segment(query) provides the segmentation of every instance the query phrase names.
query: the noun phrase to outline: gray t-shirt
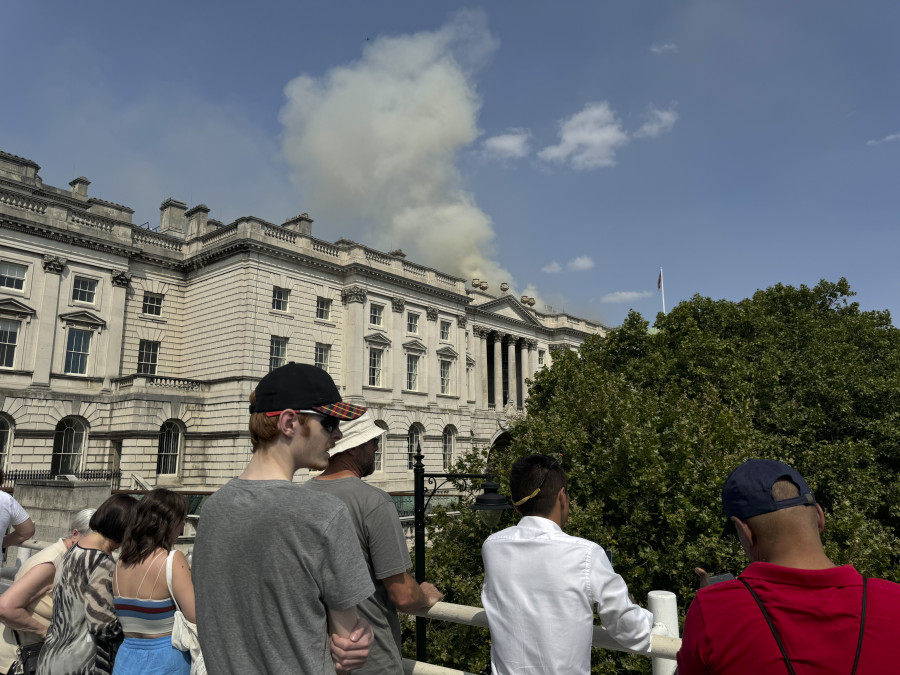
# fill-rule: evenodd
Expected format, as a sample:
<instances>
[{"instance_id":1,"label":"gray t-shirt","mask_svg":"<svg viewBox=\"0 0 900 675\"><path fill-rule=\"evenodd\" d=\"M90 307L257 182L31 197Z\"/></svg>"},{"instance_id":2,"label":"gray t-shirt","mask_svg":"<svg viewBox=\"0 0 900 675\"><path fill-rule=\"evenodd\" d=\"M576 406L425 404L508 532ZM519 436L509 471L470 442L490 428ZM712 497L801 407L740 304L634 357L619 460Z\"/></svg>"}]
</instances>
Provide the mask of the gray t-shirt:
<instances>
[{"instance_id":1,"label":"gray t-shirt","mask_svg":"<svg viewBox=\"0 0 900 675\"><path fill-rule=\"evenodd\" d=\"M375 639L368 660L363 668L353 672L365 675L390 674L402 674L400 626L396 608L389 598L386 588L380 580L406 571L412 566L405 538L393 500L387 493L355 477L330 480L312 479L305 484L316 491L327 492L339 498L346 504L355 527L363 554L376 589L374 594L359 605L359 611L372 625Z\"/></svg>"},{"instance_id":2,"label":"gray t-shirt","mask_svg":"<svg viewBox=\"0 0 900 675\"><path fill-rule=\"evenodd\" d=\"M359 548L347 509L340 500L283 480L254 481L235 478L209 498L202 508L196 540L193 565L198 631L207 671L219 675L247 675L255 673L301 673L313 675L335 672L329 654L326 608L341 610L355 606L372 594L374 589Z\"/></svg>"}]
</instances>

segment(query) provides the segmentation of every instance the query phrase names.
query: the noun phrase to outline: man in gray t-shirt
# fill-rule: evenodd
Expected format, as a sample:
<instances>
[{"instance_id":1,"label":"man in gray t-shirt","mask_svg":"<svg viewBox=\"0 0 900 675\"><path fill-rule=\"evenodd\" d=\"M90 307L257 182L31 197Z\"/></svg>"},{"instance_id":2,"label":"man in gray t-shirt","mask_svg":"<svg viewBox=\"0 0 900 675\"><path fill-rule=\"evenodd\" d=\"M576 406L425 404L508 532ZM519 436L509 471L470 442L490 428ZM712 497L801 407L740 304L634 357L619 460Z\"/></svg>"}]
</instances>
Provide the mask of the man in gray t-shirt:
<instances>
[{"instance_id":1,"label":"man in gray t-shirt","mask_svg":"<svg viewBox=\"0 0 900 675\"><path fill-rule=\"evenodd\" d=\"M367 674L402 674L398 609L408 611L433 606L443 595L430 583L419 584L406 572L411 566L409 551L394 503L387 493L360 480L372 473L379 440L384 431L376 425L371 412L367 411L364 415L343 425L343 439L332 449L328 467L319 477L305 483L312 490L337 497L347 505L376 592L358 605L359 612L373 626L374 640L366 665L354 673Z\"/></svg>"},{"instance_id":2,"label":"man in gray t-shirt","mask_svg":"<svg viewBox=\"0 0 900 675\"><path fill-rule=\"evenodd\" d=\"M353 420L366 410L343 403L330 375L315 366L290 363L267 374L252 393L250 429L253 455L245 471L211 496L202 509L196 540L193 567L199 640L208 672L218 675L245 675L255 673L297 673L321 675L358 669L367 658L372 635L367 623L357 617L356 606L375 591L360 550L347 509L340 500L291 482L298 468L322 469L327 466L329 448L342 438L338 420Z\"/></svg>"}]
</instances>

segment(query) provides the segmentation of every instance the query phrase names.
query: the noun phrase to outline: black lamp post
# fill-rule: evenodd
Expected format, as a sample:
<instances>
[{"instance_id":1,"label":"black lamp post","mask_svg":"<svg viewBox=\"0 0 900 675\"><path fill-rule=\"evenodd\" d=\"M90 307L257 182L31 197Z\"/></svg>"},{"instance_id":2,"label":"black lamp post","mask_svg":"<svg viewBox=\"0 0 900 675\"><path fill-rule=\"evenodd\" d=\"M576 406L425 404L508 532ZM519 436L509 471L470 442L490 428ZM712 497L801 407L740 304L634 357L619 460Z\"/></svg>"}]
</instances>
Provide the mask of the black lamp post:
<instances>
[{"instance_id":1,"label":"black lamp post","mask_svg":"<svg viewBox=\"0 0 900 675\"><path fill-rule=\"evenodd\" d=\"M464 480L480 479L485 481L482 486L483 490L470 508L478 513L485 525L492 528L498 524L502 511L511 508L506 498L499 494L499 485L493 479L493 474L490 470L490 451L488 455L488 472L484 474L454 473L426 473L420 443L414 458L414 496L415 574L417 583L425 582L425 518L427 507L436 491L450 480ZM416 660L422 662L427 661L426 618L416 617ZM431 487L426 500L425 479Z\"/></svg>"}]
</instances>

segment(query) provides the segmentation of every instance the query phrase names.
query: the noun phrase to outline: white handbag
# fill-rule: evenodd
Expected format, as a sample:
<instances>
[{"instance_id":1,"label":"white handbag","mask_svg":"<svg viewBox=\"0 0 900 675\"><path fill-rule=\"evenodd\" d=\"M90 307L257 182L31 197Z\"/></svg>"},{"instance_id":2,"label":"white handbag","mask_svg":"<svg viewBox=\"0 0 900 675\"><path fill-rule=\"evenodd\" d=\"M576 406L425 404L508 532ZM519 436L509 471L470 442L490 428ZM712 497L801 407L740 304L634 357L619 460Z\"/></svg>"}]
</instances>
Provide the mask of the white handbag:
<instances>
[{"instance_id":1,"label":"white handbag","mask_svg":"<svg viewBox=\"0 0 900 675\"><path fill-rule=\"evenodd\" d=\"M207 673L200 648L196 624L187 620L179 607L172 588L172 566L174 550L169 553L166 564L166 576L168 589L176 608L171 638L173 647L179 650L190 653L192 661L190 675L203 675Z\"/></svg>"}]
</instances>

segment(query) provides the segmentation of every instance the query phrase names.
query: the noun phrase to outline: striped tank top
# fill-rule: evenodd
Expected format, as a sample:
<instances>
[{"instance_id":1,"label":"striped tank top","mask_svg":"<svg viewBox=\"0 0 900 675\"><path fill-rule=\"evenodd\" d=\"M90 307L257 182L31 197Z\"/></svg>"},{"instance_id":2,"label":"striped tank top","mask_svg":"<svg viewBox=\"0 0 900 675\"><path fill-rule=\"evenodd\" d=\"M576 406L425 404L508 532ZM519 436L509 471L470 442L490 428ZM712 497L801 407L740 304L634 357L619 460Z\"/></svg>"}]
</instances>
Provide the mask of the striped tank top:
<instances>
[{"instance_id":1,"label":"striped tank top","mask_svg":"<svg viewBox=\"0 0 900 675\"><path fill-rule=\"evenodd\" d=\"M151 635L169 633L173 630L176 607L173 598L169 597L161 600L122 596L116 593L114 597L114 609L124 632ZM149 567L138 587L138 595L149 571ZM161 565L157 575L157 582L165 565Z\"/></svg>"}]
</instances>

